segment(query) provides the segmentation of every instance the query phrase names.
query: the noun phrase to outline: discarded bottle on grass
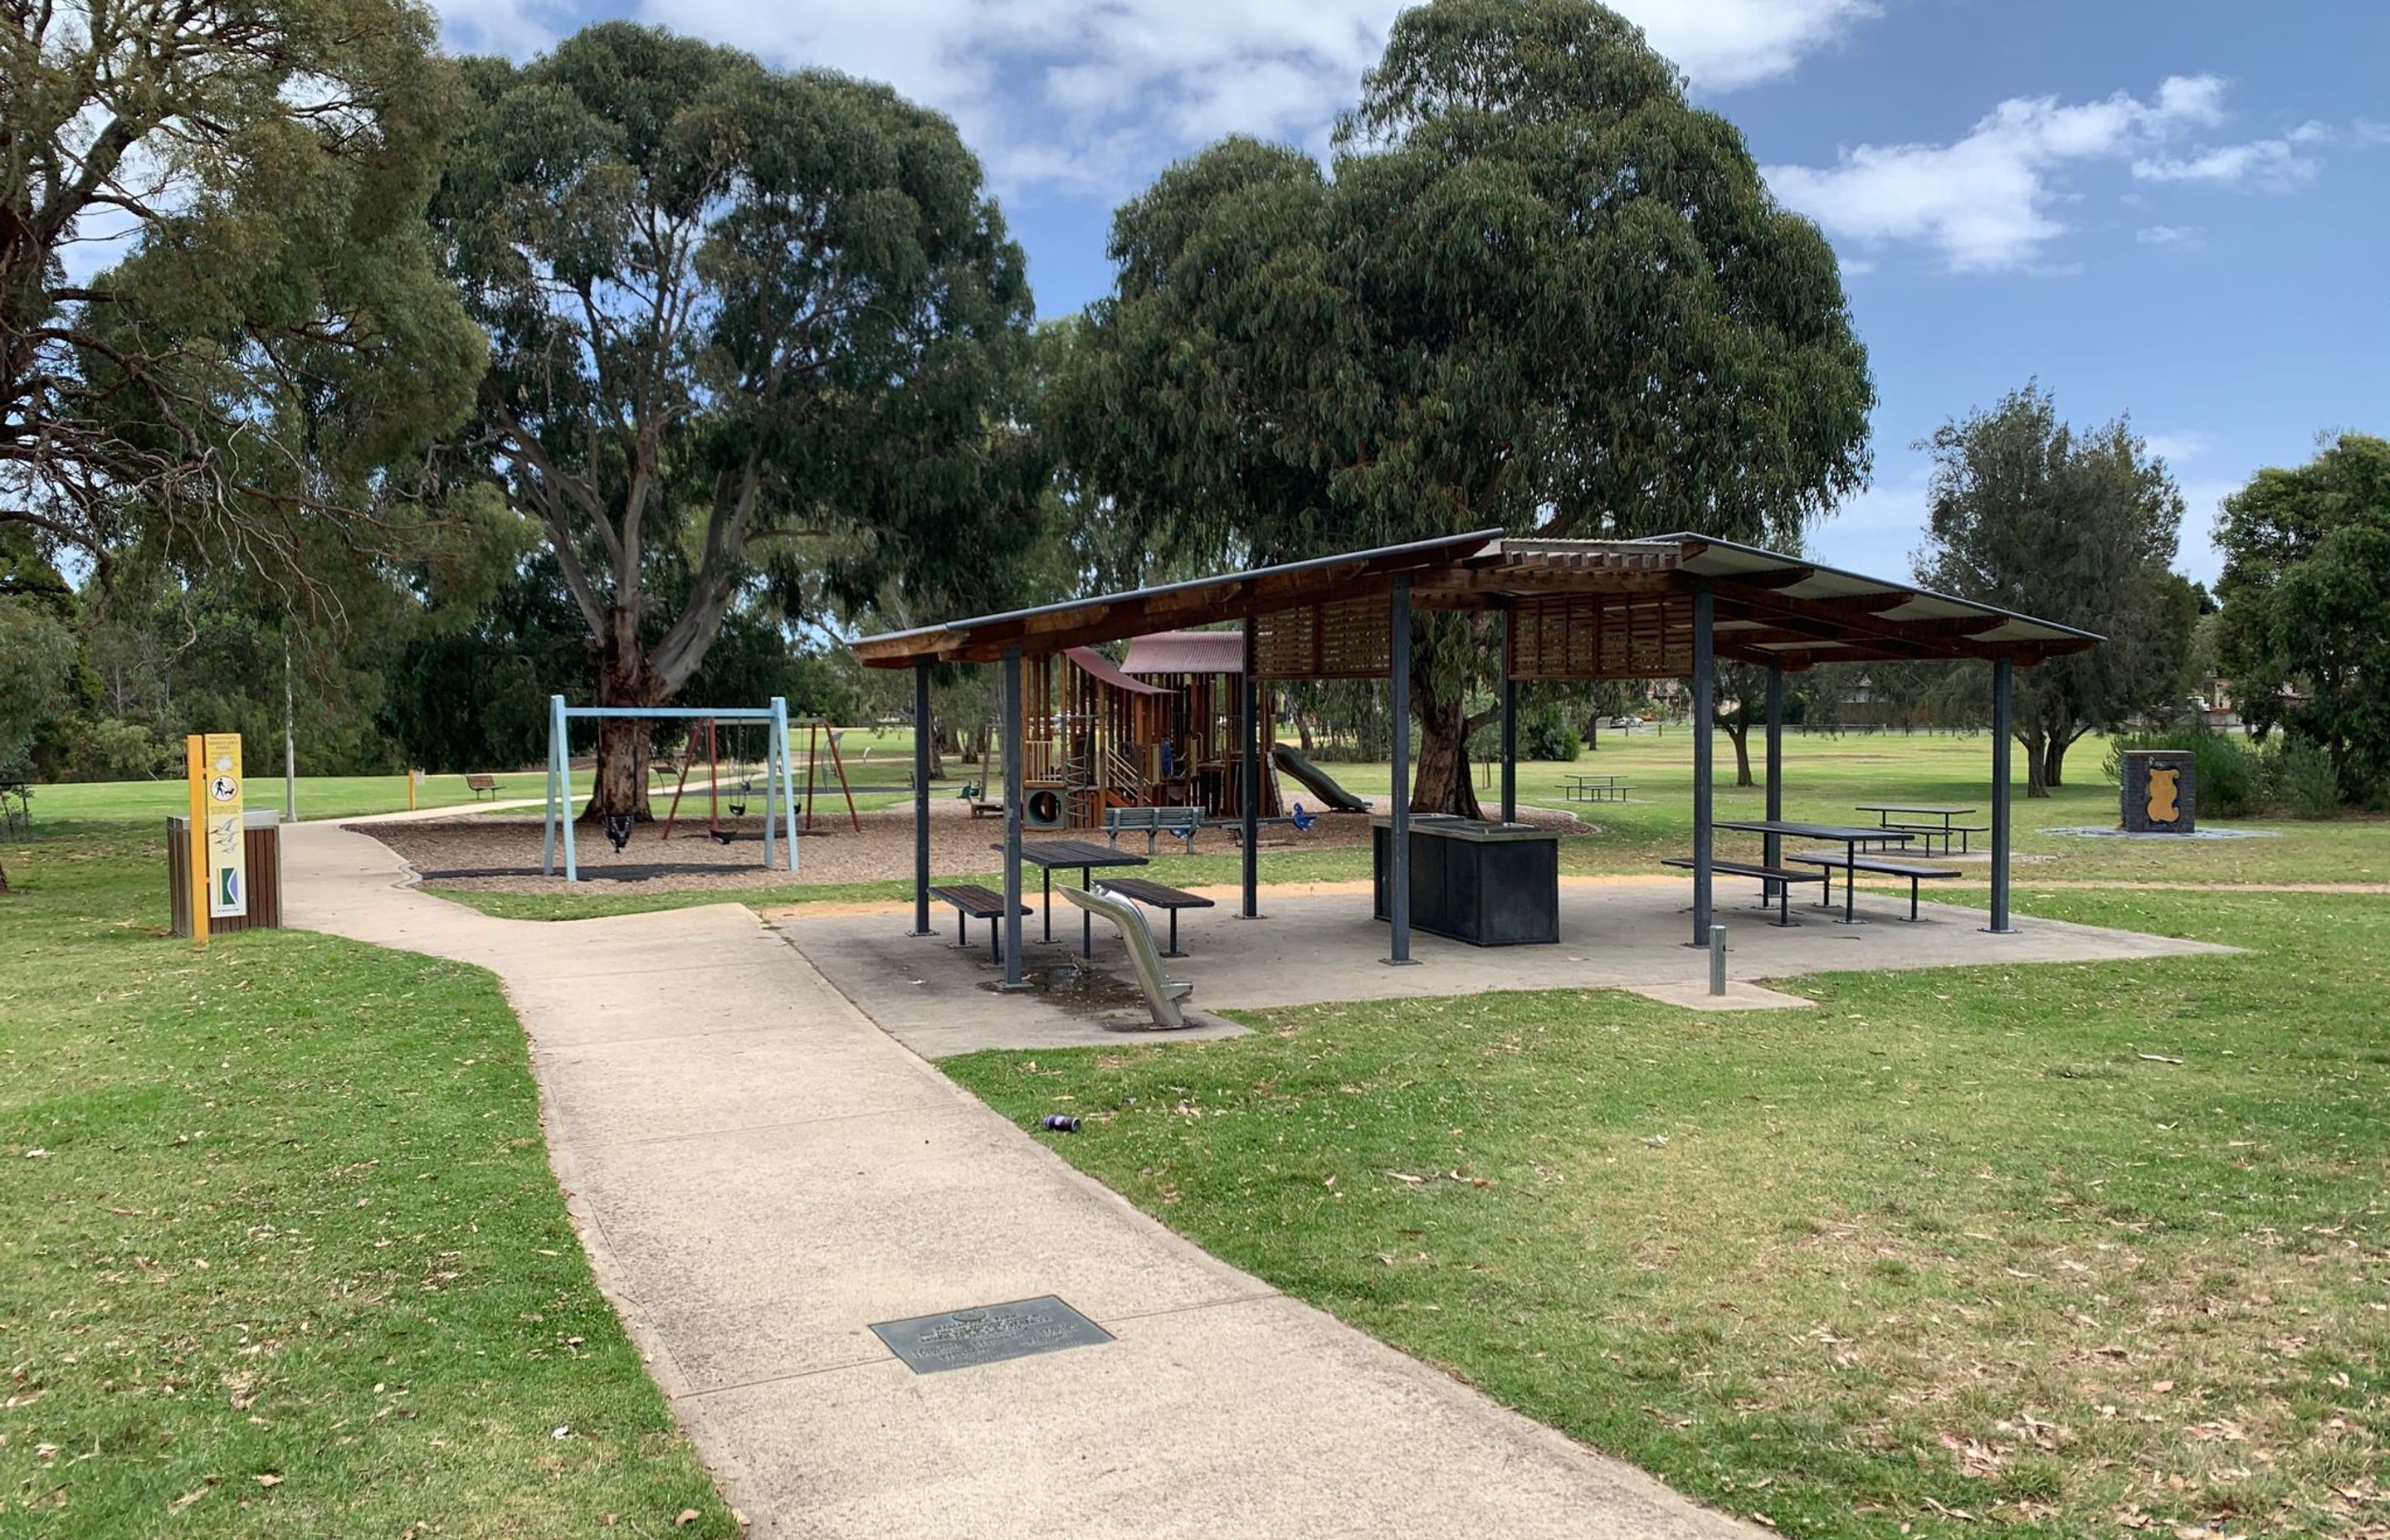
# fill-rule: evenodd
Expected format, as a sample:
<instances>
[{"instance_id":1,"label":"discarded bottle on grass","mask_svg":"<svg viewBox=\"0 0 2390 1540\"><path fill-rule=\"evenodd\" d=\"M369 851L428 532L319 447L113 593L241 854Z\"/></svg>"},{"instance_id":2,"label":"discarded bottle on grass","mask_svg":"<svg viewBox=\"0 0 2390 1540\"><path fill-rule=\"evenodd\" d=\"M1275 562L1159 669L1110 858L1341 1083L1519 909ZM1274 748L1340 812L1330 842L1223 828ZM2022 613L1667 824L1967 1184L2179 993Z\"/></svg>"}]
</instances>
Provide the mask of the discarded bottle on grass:
<instances>
[{"instance_id":1,"label":"discarded bottle on grass","mask_svg":"<svg viewBox=\"0 0 2390 1540\"><path fill-rule=\"evenodd\" d=\"M1042 1126L1046 1131L1067 1133L1077 1133L1081 1127L1081 1119L1075 1116L1054 1114L1046 1116L1042 1121Z\"/></svg>"}]
</instances>

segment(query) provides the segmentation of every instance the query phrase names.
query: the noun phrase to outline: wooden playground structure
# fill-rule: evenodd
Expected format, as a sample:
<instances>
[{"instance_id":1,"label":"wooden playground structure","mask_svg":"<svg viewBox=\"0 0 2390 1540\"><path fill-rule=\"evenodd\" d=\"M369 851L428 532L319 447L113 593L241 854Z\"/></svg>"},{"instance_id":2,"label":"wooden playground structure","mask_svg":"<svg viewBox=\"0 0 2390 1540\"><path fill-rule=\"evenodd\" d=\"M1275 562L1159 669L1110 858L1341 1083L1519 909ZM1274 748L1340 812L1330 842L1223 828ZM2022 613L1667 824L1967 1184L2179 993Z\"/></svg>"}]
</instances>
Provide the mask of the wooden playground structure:
<instances>
[{"instance_id":1,"label":"wooden playground structure","mask_svg":"<svg viewBox=\"0 0 2390 1540\"><path fill-rule=\"evenodd\" d=\"M1025 672L1022 726L1023 822L1034 829L1100 828L1110 810L1144 807L1199 807L1206 817L1232 817L1242 808L1242 766L1236 750L1237 715L1243 681L1242 635L1236 632L1176 632L1137 637L1118 666L1090 648L1075 648L1031 661ZM1258 785L1261 815L1275 818L1281 811L1275 765L1264 758ZM1266 691L1257 702L1264 742L1274 741L1273 705Z\"/></svg>"}]
</instances>

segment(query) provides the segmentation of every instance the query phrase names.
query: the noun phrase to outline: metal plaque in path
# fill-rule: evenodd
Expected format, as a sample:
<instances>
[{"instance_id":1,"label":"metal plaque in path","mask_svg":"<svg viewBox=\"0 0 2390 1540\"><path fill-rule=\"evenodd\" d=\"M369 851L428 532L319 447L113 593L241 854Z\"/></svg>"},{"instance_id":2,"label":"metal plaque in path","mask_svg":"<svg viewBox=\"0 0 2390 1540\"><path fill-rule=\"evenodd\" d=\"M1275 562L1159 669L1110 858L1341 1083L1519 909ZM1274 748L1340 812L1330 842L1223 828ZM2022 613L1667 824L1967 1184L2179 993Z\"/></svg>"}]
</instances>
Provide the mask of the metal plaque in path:
<instances>
[{"instance_id":1,"label":"metal plaque in path","mask_svg":"<svg viewBox=\"0 0 2390 1540\"><path fill-rule=\"evenodd\" d=\"M1053 1295L874 1325L870 1328L888 1348L918 1373L932 1373L1114 1341L1111 1334Z\"/></svg>"}]
</instances>

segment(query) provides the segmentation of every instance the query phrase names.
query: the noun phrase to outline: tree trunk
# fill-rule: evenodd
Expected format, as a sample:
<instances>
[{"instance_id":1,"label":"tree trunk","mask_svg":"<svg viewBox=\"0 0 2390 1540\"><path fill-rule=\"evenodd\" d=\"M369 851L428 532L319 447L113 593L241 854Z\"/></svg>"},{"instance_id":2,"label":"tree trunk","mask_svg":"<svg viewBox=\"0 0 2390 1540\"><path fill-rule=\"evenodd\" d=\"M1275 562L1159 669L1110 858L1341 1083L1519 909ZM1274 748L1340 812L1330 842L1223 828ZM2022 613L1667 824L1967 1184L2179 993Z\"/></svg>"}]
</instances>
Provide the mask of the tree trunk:
<instances>
[{"instance_id":1,"label":"tree trunk","mask_svg":"<svg viewBox=\"0 0 2390 1540\"><path fill-rule=\"evenodd\" d=\"M2059 788L2062 786L2063 759L2072 741L2060 734L2050 734L2048 739L2044 756L2042 781L2045 788Z\"/></svg>"},{"instance_id":2,"label":"tree trunk","mask_svg":"<svg viewBox=\"0 0 2390 1540\"><path fill-rule=\"evenodd\" d=\"M1448 813L1472 819L1484 817L1467 765L1468 725L1463 699L1442 699L1430 681L1415 671L1412 683L1414 712L1420 727L1419 749L1413 767L1413 792L1409 809L1421 813ZM1394 723L1392 730L1406 731L1406 724Z\"/></svg>"},{"instance_id":3,"label":"tree trunk","mask_svg":"<svg viewBox=\"0 0 2390 1540\"><path fill-rule=\"evenodd\" d=\"M600 718L592 795L582 815L583 820L595 822L609 816L626 815L638 823L653 821L648 795L648 769L650 753L650 723L645 719ZM616 652L601 659L599 701L604 707L644 708L660 704L643 649L629 659Z\"/></svg>"},{"instance_id":4,"label":"tree trunk","mask_svg":"<svg viewBox=\"0 0 2390 1540\"><path fill-rule=\"evenodd\" d=\"M2028 799L2047 799L2050 793L2045 777L2045 756L2048 736L2037 726L2014 735L2024 748L2028 775L2026 793Z\"/></svg>"},{"instance_id":5,"label":"tree trunk","mask_svg":"<svg viewBox=\"0 0 2390 1540\"><path fill-rule=\"evenodd\" d=\"M1736 764L1736 787L1750 788L1756 784L1752 772L1748 749L1749 719L1739 712L1719 718L1718 725L1733 743Z\"/></svg>"}]
</instances>

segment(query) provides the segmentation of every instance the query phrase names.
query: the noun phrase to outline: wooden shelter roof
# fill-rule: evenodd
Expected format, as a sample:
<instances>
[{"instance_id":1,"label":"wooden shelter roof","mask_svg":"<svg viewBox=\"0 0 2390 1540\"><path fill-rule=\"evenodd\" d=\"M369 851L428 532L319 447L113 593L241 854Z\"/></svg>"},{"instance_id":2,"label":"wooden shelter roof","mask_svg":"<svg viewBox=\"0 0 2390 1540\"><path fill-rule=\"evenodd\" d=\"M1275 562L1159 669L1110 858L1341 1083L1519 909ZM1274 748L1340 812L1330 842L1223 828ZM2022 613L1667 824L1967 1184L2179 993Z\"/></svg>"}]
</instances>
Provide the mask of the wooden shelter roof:
<instances>
[{"instance_id":1,"label":"wooden shelter roof","mask_svg":"<svg viewBox=\"0 0 2390 1540\"><path fill-rule=\"evenodd\" d=\"M1524 679L1677 677L1690 673L1692 594L1705 584L1715 597L1715 645L1719 657L1805 668L1818 662L2005 657L2024 666L2099 645L2098 635L2013 611L1693 533L1625 541L1510 538L1488 530L860 638L852 647L867 665L901 668L920 661L995 661L1012 645L1033 656L1183 626L1250 619L1255 622L1259 674L1271 678L1370 677L1386 668L1385 599L1398 578L1408 578L1420 609L1505 610L1511 629L1514 676Z\"/></svg>"}]
</instances>

